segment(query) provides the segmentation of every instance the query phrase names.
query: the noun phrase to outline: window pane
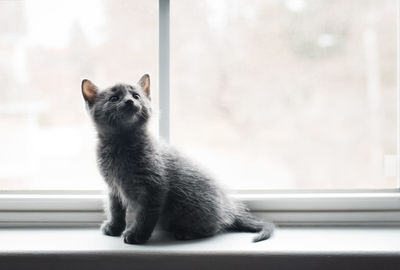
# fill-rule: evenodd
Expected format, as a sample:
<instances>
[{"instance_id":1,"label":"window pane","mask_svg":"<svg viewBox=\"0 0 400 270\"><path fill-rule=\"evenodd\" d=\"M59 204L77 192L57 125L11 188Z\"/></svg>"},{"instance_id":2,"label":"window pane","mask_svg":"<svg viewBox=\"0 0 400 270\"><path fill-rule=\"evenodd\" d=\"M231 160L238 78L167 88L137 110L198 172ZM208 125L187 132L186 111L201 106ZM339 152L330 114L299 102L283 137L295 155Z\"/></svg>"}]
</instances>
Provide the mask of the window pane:
<instances>
[{"instance_id":1,"label":"window pane","mask_svg":"<svg viewBox=\"0 0 400 270\"><path fill-rule=\"evenodd\" d=\"M103 187L103 182L98 173L95 157L95 134L86 111L80 90L80 86L82 78L89 78L101 87L105 87L121 81L134 83L144 72L152 74L153 85L157 85L157 26L158 10L157 1L137 0L117 0L63 1L57 0L13 1L0 1L0 131L1 150L0 155L0 190L11 189L98 189Z\"/></svg>"},{"instance_id":2,"label":"window pane","mask_svg":"<svg viewBox=\"0 0 400 270\"><path fill-rule=\"evenodd\" d=\"M245 1L219 0L200 1L195 0L171 0L171 117L171 141L209 168L223 183L232 188L307 189L327 189L396 188L395 168L391 168L396 154L397 104L396 76L397 0L373 1L284 0L276 1L253 0Z\"/></svg>"}]
</instances>

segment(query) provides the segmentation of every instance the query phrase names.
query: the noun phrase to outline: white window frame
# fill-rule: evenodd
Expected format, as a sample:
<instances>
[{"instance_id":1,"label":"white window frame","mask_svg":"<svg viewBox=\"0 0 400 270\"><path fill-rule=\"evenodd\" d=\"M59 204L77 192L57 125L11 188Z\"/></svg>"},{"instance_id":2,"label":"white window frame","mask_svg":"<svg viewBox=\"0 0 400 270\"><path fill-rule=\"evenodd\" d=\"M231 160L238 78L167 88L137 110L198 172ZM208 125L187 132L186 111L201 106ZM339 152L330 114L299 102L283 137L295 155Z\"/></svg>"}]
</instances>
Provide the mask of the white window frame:
<instances>
[{"instance_id":1,"label":"white window frame","mask_svg":"<svg viewBox=\"0 0 400 270\"><path fill-rule=\"evenodd\" d=\"M254 213L266 219L274 221L279 225L335 225L352 226L356 225L367 226L389 226L400 225L400 187L398 183L398 188L391 190L333 190L286 191L242 190L230 195L245 202ZM71 227L97 226L105 219L103 205L106 196L99 191L0 191L0 227L52 226ZM160 137L169 142L170 105L169 86L170 75L169 68L169 15L170 0L159 0L159 108L160 112L159 125ZM397 18L398 30L397 44L399 49L399 22L399 3L397 7L398 14ZM398 99L398 134L400 134L400 124L399 120L400 108ZM398 135L397 150L398 157L400 152L400 141ZM399 74L397 80L397 94L399 100ZM400 70L399 52L396 70ZM400 167L398 158L398 173Z\"/></svg>"}]
</instances>

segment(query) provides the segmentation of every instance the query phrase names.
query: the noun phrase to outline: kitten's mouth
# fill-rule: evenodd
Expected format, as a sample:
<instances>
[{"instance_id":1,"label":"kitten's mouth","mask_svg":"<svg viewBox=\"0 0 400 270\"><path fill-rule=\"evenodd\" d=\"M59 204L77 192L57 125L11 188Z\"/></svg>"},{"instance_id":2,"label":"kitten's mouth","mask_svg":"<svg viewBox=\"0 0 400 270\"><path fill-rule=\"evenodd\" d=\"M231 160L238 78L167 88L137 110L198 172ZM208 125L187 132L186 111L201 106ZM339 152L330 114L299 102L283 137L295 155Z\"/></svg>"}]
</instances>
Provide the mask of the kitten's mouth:
<instances>
[{"instance_id":1,"label":"kitten's mouth","mask_svg":"<svg viewBox=\"0 0 400 270\"><path fill-rule=\"evenodd\" d=\"M126 113L128 113L132 114L136 113L139 109L135 106L125 106L121 109Z\"/></svg>"},{"instance_id":2,"label":"kitten's mouth","mask_svg":"<svg viewBox=\"0 0 400 270\"><path fill-rule=\"evenodd\" d=\"M127 106L122 109L123 116L124 115L123 117L127 120L135 119L138 111L140 110L136 107L132 106Z\"/></svg>"}]
</instances>

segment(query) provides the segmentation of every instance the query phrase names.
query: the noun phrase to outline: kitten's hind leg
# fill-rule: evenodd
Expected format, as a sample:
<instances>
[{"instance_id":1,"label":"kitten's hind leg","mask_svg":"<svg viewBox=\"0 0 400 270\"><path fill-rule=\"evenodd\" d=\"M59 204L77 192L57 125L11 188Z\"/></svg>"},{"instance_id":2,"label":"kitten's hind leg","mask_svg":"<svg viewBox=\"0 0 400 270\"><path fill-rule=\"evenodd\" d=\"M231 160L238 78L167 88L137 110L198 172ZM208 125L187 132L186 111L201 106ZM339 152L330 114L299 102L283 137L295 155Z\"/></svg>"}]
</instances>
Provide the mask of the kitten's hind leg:
<instances>
[{"instance_id":1,"label":"kitten's hind leg","mask_svg":"<svg viewBox=\"0 0 400 270\"><path fill-rule=\"evenodd\" d=\"M103 223L101 227L102 232L106 235L113 236L120 236L122 232L125 228L126 223L125 222L125 216L126 210L121 201L119 197L116 193L110 191L109 194L108 198L109 198L108 220L104 222Z\"/></svg>"}]
</instances>

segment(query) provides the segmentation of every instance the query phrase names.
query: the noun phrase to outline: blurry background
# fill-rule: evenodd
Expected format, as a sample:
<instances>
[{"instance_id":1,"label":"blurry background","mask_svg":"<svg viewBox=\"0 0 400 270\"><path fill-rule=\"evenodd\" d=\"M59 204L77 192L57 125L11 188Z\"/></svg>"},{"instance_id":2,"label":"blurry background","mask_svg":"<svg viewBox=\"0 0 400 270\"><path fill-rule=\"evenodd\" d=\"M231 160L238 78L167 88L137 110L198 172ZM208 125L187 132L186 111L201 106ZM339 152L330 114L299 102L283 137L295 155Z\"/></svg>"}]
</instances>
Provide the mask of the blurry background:
<instances>
[{"instance_id":1,"label":"blurry background","mask_svg":"<svg viewBox=\"0 0 400 270\"><path fill-rule=\"evenodd\" d=\"M396 152L396 127L397 93L396 89L397 33L396 0L354 0L278 0L274 1L254 0L211 0L207 1L189 0L172 0L171 5L172 120L171 129L173 143L180 146L214 172L226 185L236 188L289 188L298 189L319 188L323 189L352 188L395 188L397 184L390 167Z\"/></svg>"},{"instance_id":2,"label":"blurry background","mask_svg":"<svg viewBox=\"0 0 400 270\"><path fill-rule=\"evenodd\" d=\"M397 0L337 0L333 1L323 0L171 0L171 142L211 171L226 186L233 189L326 189L397 188L395 169L391 168L396 154L397 132L397 91L396 87L397 35ZM154 99L157 107L158 1L154 0L26 1L0 1L0 189L102 189L104 185L97 171L94 152L95 134L86 112L80 90L81 79L88 78L102 87L121 81L134 83L144 73L151 73Z\"/></svg>"},{"instance_id":3,"label":"blurry background","mask_svg":"<svg viewBox=\"0 0 400 270\"><path fill-rule=\"evenodd\" d=\"M143 73L150 73L153 86L157 84L157 53L158 1L119 1L112 0L104 1L92 0L86 1L37 0L33 1L0 1L0 172L0 189L101 189L105 186L97 170L95 155L95 131L85 109L80 87L82 79L88 78L100 87L106 87L118 82L135 83ZM157 87L154 87L153 96L157 103Z\"/></svg>"}]
</instances>

